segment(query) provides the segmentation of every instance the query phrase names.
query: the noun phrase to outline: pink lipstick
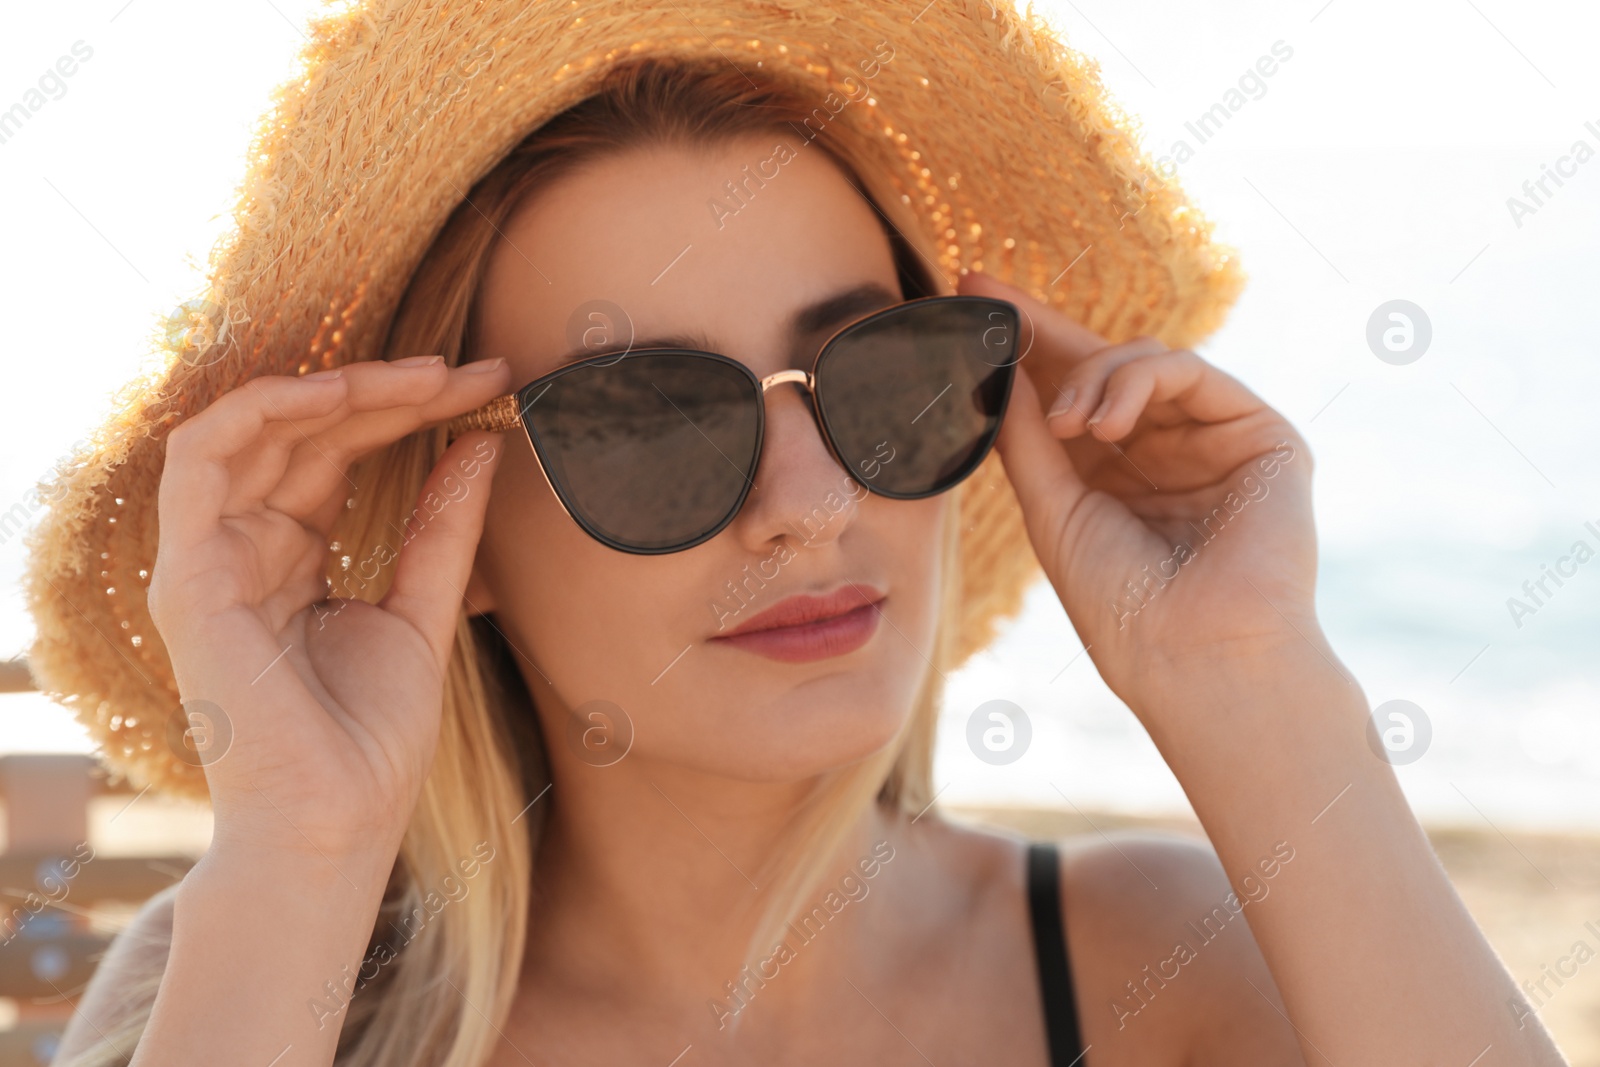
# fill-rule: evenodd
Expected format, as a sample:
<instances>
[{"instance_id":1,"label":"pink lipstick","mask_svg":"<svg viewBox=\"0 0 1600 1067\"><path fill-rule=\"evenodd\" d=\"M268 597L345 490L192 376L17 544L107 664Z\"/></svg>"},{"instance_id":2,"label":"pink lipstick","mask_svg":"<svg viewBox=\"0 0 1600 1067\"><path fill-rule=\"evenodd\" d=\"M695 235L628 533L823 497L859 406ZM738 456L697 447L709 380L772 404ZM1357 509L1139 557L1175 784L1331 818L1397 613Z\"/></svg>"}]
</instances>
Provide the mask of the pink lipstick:
<instances>
[{"instance_id":1,"label":"pink lipstick","mask_svg":"<svg viewBox=\"0 0 1600 1067\"><path fill-rule=\"evenodd\" d=\"M849 583L827 595L798 595L789 597L725 634L715 636L712 640L779 661L793 663L808 662L847 654L865 645L878 629L880 609L887 595L869 585Z\"/></svg>"}]
</instances>

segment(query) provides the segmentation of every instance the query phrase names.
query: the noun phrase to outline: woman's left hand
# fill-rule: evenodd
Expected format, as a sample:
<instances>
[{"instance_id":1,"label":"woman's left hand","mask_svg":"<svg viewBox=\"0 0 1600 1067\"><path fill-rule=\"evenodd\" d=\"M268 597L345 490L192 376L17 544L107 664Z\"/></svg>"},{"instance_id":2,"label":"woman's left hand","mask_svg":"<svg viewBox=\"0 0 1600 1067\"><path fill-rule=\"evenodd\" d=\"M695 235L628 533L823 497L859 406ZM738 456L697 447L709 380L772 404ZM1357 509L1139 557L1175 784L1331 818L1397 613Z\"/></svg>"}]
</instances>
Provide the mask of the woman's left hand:
<instances>
[{"instance_id":1,"label":"woman's left hand","mask_svg":"<svg viewBox=\"0 0 1600 1067\"><path fill-rule=\"evenodd\" d=\"M1034 551L1106 683L1139 714L1192 684L1194 674L1305 640L1324 648L1314 613L1315 541L1311 511L1311 460L1305 443L1287 420L1233 378L1191 353L1146 336L1115 345L1022 291L976 272L961 278L958 292L1008 300L1023 313L1020 368L997 447L1016 492Z\"/></svg>"},{"instance_id":2,"label":"woman's left hand","mask_svg":"<svg viewBox=\"0 0 1600 1067\"><path fill-rule=\"evenodd\" d=\"M1249 884L1267 851L1293 847L1294 869L1279 876L1269 904L1254 904L1247 921L1307 1062L1460 1062L1493 1048L1498 1063L1557 1067L1566 1062L1450 885L1381 750L1374 751L1366 696L1342 669L1314 614L1315 543L1310 502L1311 461L1304 442L1283 417L1233 379L1192 354L1144 337L1114 346L1058 311L991 279L968 273L958 291L1009 300L1025 314L1022 342L1027 345L998 444L1039 560L1105 681L1139 718L1184 789L1233 886ZM1189 1062L1236 1062L1237 1052L1212 1049ZM1047 419L1040 399L1067 412Z\"/></svg>"}]
</instances>

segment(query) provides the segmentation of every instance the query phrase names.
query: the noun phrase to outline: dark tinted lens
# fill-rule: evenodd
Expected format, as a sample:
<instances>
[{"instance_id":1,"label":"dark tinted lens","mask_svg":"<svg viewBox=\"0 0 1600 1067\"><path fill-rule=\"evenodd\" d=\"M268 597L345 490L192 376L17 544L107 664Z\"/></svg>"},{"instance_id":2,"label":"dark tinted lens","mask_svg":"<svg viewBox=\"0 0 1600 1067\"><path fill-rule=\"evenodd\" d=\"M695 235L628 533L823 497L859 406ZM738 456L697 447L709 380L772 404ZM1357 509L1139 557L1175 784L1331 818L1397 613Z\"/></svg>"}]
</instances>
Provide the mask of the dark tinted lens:
<instances>
[{"instance_id":1,"label":"dark tinted lens","mask_svg":"<svg viewBox=\"0 0 1600 1067\"><path fill-rule=\"evenodd\" d=\"M979 298L950 297L906 304L869 319L836 338L821 357L816 372L819 408L835 445L853 477L878 492L891 496L920 497L946 490L970 473L984 458L997 435L1015 365L1019 315L1010 304Z\"/></svg>"},{"instance_id":2,"label":"dark tinted lens","mask_svg":"<svg viewBox=\"0 0 1600 1067\"><path fill-rule=\"evenodd\" d=\"M544 387L520 395L526 424L554 485L571 514L595 536L636 551L661 552L686 547L720 530L741 502L756 464L759 412L756 383L736 365L704 356L670 354L630 354L610 363L577 366Z\"/></svg>"}]
</instances>

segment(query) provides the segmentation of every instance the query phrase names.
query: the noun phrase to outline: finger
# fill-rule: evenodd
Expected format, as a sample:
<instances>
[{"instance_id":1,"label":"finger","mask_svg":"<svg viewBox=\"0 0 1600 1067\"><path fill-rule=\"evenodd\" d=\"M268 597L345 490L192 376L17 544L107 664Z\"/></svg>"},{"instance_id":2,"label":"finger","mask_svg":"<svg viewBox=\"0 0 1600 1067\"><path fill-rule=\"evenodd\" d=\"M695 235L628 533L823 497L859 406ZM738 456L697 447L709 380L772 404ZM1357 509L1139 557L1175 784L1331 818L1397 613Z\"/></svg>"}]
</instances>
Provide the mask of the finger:
<instances>
[{"instance_id":1,"label":"finger","mask_svg":"<svg viewBox=\"0 0 1600 1067\"><path fill-rule=\"evenodd\" d=\"M452 650L459 613L482 531L493 474L504 451L504 434L479 430L462 435L447 448L425 482L415 513L422 515L419 526L407 521L407 539L400 551L393 582L378 606L405 620L419 631L432 649L442 673Z\"/></svg>"},{"instance_id":2,"label":"finger","mask_svg":"<svg viewBox=\"0 0 1600 1067\"><path fill-rule=\"evenodd\" d=\"M264 591L258 608L271 632L280 634L294 617L311 605L338 595L327 573L331 553L329 540L286 516L268 512L260 515L228 521L257 544L272 546L258 553L262 575L261 587ZM347 570L342 573L347 583L352 574Z\"/></svg>"},{"instance_id":3,"label":"finger","mask_svg":"<svg viewBox=\"0 0 1600 1067\"><path fill-rule=\"evenodd\" d=\"M1036 544L1055 539L1048 531L1057 531L1087 490L1060 442L1052 435L1043 418L1040 400L1028 374L1017 374L996 446Z\"/></svg>"},{"instance_id":4,"label":"finger","mask_svg":"<svg viewBox=\"0 0 1600 1067\"><path fill-rule=\"evenodd\" d=\"M194 486L207 506L184 517L193 523L192 536L205 536L221 518L253 513L265 506L280 506L287 514L300 515L309 504L293 479L278 499L268 502L268 495L281 487L292 466L300 473L316 467L327 487L346 478L348 444L337 434L322 436L329 427L346 427L355 412L407 411L438 396L449 378L441 363L412 364L365 361L338 368L329 379L275 375L257 377L223 395L169 434L167 463L181 481ZM381 417L356 421L375 439L387 431L389 441L403 435L402 422ZM462 403L469 403L485 390L480 383ZM463 379L476 384L480 376L462 374ZM332 399L307 399L333 392ZM315 504L328 496L326 487Z\"/></svg>"},{"instance_id":5,"label":"finger","mask_svg":"<svg viewBox=\"0 0 1600 1067\"><path fill-rule=\"evenodd\" d=\"M1103 350L1073 367L1059 385L1057 398L1046 418L1052 432L1062 438L1075 436L1084 430L1104 402L1104 389L1109 376L1120 367L1146 357L1167 351L1166 344L1154 338L1141 337Z\"/></svg>"},{"instance_id":6,"label":"finger","mask_svg":"<svg viewBox=\"0 0 1600 1067\"><path fill-rule=\"evenodd\" d=\"M319 448L344 459L356 458L426 425L452 417L506 390L511 372L505 360L476 361L454 368L447 367L439 356L410 357L420 362L373 360L348 365L345 370L350 382L346 403L350 411L337 413L348 417L331 419L312 430Z\"/></svg>"},{"instance_id":7,"label":"finger","mask_svg":"<svg viewBox=\"0 0 1600 1067\"><path fill-rule=\"evenodd\" d=\"M1090 419L1093 434L1103 440L1118 440L1131 431L1142 414L1153 404L1172 404L1196 422L1213 423L1235 420L1262 410L1266 405L1238 381L1187 350L1171 350L1117 366L1107 377L1102 404Z\"/></svg>"},{"instance_id":8,"label":"finger","mask_svg":"<svg viewBox=\"0 0 1600 1067\"><path fill-rule=\"evenodd\" d=\"M259 443L266 429L274 424L321 417L341 406L348 386L342 374L328 379L305 380L279 376L261 377L227 393L177 426L166 437L163 471L158 486L158 518L163 546L179 553L214 533L232 490L233 477L229 464L239 453Z\"/></svg>"},{"instance_id":9,"label":"finger","mask_svg":"<svg viewBox=\"0 0 1600 1067\"><path fill-rule=\"evenodd\" d=\"M356 461L429 424L471 410L508 389L511 371L504 361L475 362L454 370L438 363L411 366L374 359L345 367L349 384L345 403L322 420L286 428L287 433L237 480L236 496L229 505L242 511L263 505L325 530L338 511L334 498L342 501L355 487L348 473Z\"/></svg>"},{"instance_id":10,"label":"finger","mask_svg":"<svg viewBox=\"0 0 1600 1067\"><path fill-rule=\"evenodd\" d=\"M1111 342L1055 308L1036 299L1026 292L981 272L969 271L958 279L957 292L963 295L983 296L1007 301L1016 305L1024 320L1023 336L1027 338L1031 326L1033 340L1023 358L1029 354L1062 360L1070 366L1110 346Z\"/></svg>"}]
</instances>

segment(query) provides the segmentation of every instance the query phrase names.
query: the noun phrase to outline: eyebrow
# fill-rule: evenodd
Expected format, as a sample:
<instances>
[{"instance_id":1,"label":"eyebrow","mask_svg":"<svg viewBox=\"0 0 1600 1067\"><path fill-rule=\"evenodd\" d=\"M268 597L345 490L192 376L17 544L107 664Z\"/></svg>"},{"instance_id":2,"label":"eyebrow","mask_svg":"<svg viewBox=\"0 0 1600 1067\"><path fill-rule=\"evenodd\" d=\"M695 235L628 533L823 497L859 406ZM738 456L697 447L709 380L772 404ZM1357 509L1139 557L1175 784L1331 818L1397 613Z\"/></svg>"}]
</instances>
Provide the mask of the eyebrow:
<instances>
[{"instance_id":1,"label":"eyebrow","mask_svg":"<svg viewBox=\"0 0 1600 1067\"><path fill-rule=\"evenodd\" d=\"M876 282L867 282L839 292L799 309L790 316L786 331L794 341L794 355L801 357L800 344L820 332L903 302L901 295ZM663 348L682 348L715 352L718 348L702 331L635 337L629 342L590 347L580 346L562 355L552 370L593 357L638 349Z\"/></svg>"}]
</instances>

